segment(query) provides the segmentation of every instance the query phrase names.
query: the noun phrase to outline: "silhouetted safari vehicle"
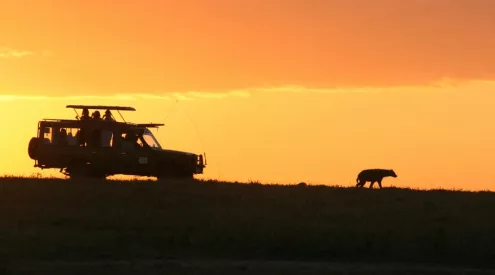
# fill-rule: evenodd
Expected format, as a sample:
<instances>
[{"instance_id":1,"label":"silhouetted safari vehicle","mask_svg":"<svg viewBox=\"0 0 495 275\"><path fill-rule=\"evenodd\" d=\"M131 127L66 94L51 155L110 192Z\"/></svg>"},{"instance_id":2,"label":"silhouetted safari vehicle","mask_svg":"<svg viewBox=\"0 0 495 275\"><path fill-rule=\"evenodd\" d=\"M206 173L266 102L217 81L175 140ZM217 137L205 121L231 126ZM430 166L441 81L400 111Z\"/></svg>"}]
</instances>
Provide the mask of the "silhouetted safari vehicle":
<instances>
[{"instance_id":1,"label":"silhouetted safari vehicle","mask_svg":"<svg viewBox=\"0 0 495 275\"><path fill-rule=\"evenodd\" d=\"M68 105L67 108L73 108L77 115L75 120L57 119L44 119L38 122L38 130L37 137L32 138L29 143L28 150L29 157L36 161L34 166L43 169L56 168L71 178L87 177L102 178L116 174L157 177L158 179L169 178L192 178L194 174L202 174L206 163L203 162L203 156L192 153L163 149L149 128L157 128L164 125L155 123L145 124L138 124L126 122L119 111L136 111L131 107L75 105ZM116 121L111 114L111 111L117 111L122 118L123 122ZM94 119L89 117L89 110L96 110ZM99 110L106 110L104 118L99 118ZM84 114L80 117L76 109L82 109Z\"/></svg>"}]
</instances>

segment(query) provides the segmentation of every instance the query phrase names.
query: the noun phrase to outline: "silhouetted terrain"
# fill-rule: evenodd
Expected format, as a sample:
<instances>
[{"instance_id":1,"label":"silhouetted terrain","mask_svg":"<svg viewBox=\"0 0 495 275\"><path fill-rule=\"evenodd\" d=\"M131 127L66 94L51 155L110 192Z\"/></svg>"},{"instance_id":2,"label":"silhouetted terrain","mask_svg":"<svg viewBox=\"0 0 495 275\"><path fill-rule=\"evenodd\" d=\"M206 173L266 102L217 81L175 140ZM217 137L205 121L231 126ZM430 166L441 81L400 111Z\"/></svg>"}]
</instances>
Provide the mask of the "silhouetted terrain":
<instances>
[{"instance_id":1,"label":"silhouetted terrain","mask_svg":"<svg viewBox=\"0 0 495 275\"><path fill-rule=\"evenodd\" d=\"M492 268L495 263L495 192L428 191L388 188L377 190L315 186L292 186L228 183L207 181L171 182L167 184L150 181L96 181L90 182L66 180L2 178L0 182L0 258L6 265L27 268L25 263L60 261L64 263L90 262L101 263L170 261L187 260L257 261L261 260L306 262L311 261L347 264L403 264L440 265L458 267ZM236 267L245 275L252 266L242 264ZM363 274L375 274L369 271Z\"/></svg>"}]
</instances>

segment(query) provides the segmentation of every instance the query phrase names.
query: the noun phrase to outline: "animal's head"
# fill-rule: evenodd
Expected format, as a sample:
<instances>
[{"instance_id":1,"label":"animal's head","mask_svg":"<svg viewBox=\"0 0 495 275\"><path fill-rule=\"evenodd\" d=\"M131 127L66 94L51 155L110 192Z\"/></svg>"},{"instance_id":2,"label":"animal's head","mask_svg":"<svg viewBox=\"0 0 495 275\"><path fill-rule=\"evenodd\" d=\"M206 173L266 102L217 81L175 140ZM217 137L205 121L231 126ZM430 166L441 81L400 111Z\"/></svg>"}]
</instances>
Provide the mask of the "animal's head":
<instances>
[{"instance_id":1,"label":"animal's head","mask_svg":"<svg viewBox=\"0 0 495 275\"><path fill-rule=\"evenodd\" d=\"M397 176L397 175L393 169L389 170L390 172L390 176L394 177L395 179Z\"/></svg>"}]
</instances>

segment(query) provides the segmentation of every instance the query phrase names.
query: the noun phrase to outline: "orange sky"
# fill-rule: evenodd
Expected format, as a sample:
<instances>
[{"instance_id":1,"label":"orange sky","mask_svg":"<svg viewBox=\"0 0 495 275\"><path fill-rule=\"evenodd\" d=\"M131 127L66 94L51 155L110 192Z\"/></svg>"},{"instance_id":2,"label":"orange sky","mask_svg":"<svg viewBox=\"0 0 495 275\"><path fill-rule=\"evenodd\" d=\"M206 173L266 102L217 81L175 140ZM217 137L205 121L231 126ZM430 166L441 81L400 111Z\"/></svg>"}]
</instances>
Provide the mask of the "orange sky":
<instances>
[{"instance_id":1,"label":"orange sky","mask_svg":"<svg viewBox=\"0 0 495 275\"><path fill-rule=\"evenodd\" d=\"M439 0L409 1L378 0L374 1L273 0L227 1L112 1L0 0L0 114L13 132L14 145L3 142L0 149L11 157L0 161L0 173L33 173L32 164L26 153L27 142L34 133L37 119L44 117L73 117L72 111L63 107L70 103L91 104L100 102L137 106L138 112L129 116L137 120L169 120L158 135L166 146L207 153L210 164L204 176L232 180L257 180L273 182L297 182L302 180L318 183L350 185L360 169L380 166L395 168L400 178L387 182L417 187L476 188L492 188L495 175L490 166L493 162L495 133L491 118L495 117L492 110L495 64L495 39L491 33L495 22L495 2L486 0L446 1ZM178 108L173 100L177 98L183 99ZM195 124L190 122L185 109Z\"/></svg>"}]
</instances>

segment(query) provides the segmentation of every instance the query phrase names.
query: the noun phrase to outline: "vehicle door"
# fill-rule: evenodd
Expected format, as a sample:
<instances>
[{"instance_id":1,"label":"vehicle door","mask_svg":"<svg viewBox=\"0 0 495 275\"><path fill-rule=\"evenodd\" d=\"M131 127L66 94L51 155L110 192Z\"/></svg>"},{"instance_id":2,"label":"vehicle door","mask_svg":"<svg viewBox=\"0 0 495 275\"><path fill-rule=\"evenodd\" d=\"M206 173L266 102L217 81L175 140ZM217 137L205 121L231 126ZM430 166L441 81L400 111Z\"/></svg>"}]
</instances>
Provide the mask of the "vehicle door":
<instances>
[{"instance_id":1,"label":"vehicle door","mask_svg":"<svg viewBox=\"0 0 495 275\"><path fill-rule=\"evenodd\" d=\"M87 148L91 161L95 167L94 168L101 170L108 174L114 174L119 173L120 168L120 164L118 160L120 155L119 149L113 145L115 134L112 130L102 128L92 129L89 142Z\"/></svg>"},{"instance_id":2,"label":"vehicle door","mask_svg":"<svg viewBox=\"0 0 495 275\"><path fill-rule=\"evenodd\" d=\"M144 175L149 174L153 172L154 164L154 159L151 150L144 145L141 139L131 140L127 139L125 134L123 134L120 154L120 161L122 165L121 169L123 174Z\"/></svg>"},{"instance_id":3,"label":"vehicle door","mask_svg":"<svg viewBox=\"0 0 495 275\"><path fill-rule=\"evenodd\" d=\"M109 129L103 129L101 132L100 146L99 151L99 156L103 163L103 167L104 165L110 173L115 174L119 174L122 168L122 164L120 160L121 156L121 149L115 144L118 139L119 132L116 132Z\"/></svg>"}]
</instances>

